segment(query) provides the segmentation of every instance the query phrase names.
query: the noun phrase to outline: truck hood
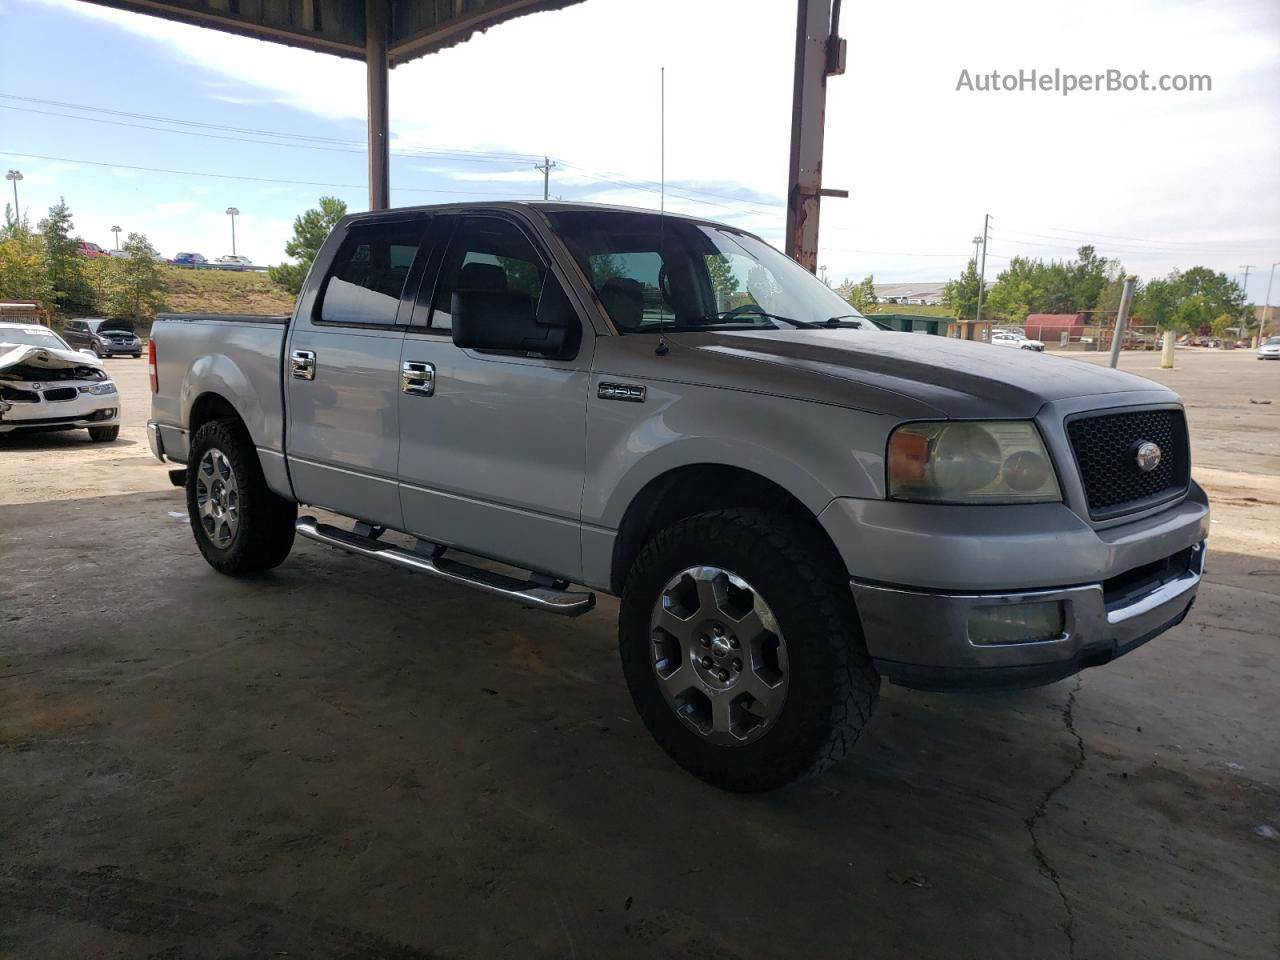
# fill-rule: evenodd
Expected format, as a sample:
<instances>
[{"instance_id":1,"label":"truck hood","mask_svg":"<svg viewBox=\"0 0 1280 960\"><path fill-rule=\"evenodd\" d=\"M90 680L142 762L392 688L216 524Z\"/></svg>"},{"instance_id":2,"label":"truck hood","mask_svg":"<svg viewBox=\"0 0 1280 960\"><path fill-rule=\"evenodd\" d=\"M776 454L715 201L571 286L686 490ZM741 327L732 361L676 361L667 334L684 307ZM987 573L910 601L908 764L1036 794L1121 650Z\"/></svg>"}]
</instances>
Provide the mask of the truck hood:
<instances>
[{"instance_id":1,"label":"truck hood","mask_svg":"<svg viewBox=\"0 0 1280 960\"><path fill-rule=\"evenodd\" d=\"M924 404L943 416L955 418L1000 417L1032 417L1045 403L1063 399L1139 392L1163 394L1157 399L1177 400L1176 394L1153 381L1090 363L1021 350L1001 349L988 344L936 336L846 329L754 332L677 333L668 337L673 343L698 353L762 363L794 371L802 371L836 382L897 395ZM761 370L754 379L769 380L769 375Z\"/></svg>"}]
</instances>

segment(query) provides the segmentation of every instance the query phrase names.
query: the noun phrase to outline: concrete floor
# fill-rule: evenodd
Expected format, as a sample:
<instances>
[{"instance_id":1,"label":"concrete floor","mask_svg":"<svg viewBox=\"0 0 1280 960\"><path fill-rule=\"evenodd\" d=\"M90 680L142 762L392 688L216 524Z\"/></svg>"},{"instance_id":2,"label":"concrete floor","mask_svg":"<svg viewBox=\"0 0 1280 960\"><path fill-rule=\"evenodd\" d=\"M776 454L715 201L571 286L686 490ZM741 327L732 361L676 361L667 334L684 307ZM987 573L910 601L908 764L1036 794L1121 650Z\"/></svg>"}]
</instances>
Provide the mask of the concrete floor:
<instances>
[{"instance_id":1,"label":"concrete floor","mask_svg":"<svg viewBox=\"0 0 1280 960\"><path fill-rule=\"evenodd\" d=\"M634 716L616 661L613 602L576 621L539 615L302 542L279 571L251 582L221 578L207 568L192 545L181 495L145 457L145 365L113 360L129 420L120 443L104 448L69 434L0 444L0 958L316 958L947 958L1276 957L1280 950L1280 690L1275 666L1280 637L1280 398L1280 366L1226 354L1180 358L1202 476L1216 502L1209 576L1185 625L1118 662L1041 690L993 695L929 695L886 686L880 710L851 761L824 777L764 797L727 796L688 777L666 760Z\"/></svg>"}]
</instances>

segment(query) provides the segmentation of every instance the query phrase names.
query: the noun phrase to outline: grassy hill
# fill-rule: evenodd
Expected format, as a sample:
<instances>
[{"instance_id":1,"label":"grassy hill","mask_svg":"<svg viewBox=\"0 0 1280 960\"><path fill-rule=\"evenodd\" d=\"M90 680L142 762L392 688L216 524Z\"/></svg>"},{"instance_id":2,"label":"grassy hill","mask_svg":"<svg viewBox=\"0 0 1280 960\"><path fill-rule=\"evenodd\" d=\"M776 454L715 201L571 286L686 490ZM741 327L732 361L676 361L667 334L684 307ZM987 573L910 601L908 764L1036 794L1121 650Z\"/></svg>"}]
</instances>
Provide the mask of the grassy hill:
<instances>
[{"instance_id":1,"label":"grassy hill","mask_svg":"<svg viewBox=\"0 0 1280 960\"><path fill-rule=\"evenodd\" d=\"M161 268L169 288L165 298L167 312L190 313L232 313L266 315L291 314L294 303L293 296L273 283L266 273L186 269L170 266Z\"/></svg>"}]
</instances>

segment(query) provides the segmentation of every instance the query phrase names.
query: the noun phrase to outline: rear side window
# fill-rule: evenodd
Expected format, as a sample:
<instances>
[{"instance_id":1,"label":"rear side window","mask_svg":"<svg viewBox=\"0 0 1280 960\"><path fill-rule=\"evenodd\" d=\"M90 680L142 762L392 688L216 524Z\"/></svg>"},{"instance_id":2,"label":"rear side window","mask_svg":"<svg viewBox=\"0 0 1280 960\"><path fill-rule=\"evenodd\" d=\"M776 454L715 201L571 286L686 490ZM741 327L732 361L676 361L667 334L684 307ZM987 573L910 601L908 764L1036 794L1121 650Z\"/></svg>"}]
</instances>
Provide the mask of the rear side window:
<instances>
[{"instance_id":1,"label":"rear side window","mask_svg":"<svg viewBox=\"0 0 1280 960\"><path fill-rule=\"evenodd\" d=\"M546 268L527 237L512 223L497 218L473 217L464 220L454 235L436 290L429 326L433 330L448 332L452 326L450 310L454 290L503 290L525 294L535 306L541 294Z\"/></svg>"},{"instance_id":2,"label":"rear side window","mask_svg":"<svg viewBox=\"0 0 1280 960\"><path fill-rule=\"evenodd\" d=\"M394 324L405 283L418 251L423 229L422 221L358 225L351 227L331 267L322 291L318 319L324 323L377 326Z\"/></svg>"}]
</instances>

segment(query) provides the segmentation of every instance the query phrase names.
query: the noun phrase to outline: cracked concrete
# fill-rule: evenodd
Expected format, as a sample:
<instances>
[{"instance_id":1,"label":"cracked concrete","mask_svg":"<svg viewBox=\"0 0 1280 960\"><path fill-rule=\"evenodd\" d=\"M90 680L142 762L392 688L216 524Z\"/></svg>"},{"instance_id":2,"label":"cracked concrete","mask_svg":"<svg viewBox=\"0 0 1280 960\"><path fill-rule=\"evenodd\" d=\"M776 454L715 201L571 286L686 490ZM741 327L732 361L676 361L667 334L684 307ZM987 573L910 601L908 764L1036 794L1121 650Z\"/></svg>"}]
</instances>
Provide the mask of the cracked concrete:
<instances>
[{"instance_id":1,"label":"cracked concrete","mask_svg":"<svg viewBox=\"0 0 1280 960\"><path fill-rule=\"evenodd\" d=\"M1038 805L1025 822L1031 840L1033 856L1042 874L1052 882L1061 901L1065 914L1062 928L1068 942L1068 956L1074 960L1076 952L1077 940L1075 934L1075 913L1070 899L1064 888L1062 878L1042 847L1037 832L1037 825L1047 813L1050 801L1070 784L1086 761L1086 752L1083 739L1075 729L1073 714L1077 696L1083 684L1083 675L1076 675L1061 712L1063 725L1075 741L1074 750L1075 756L1069 770L1059 782L1045 791Z\"/></svg>"}]
</instances>

